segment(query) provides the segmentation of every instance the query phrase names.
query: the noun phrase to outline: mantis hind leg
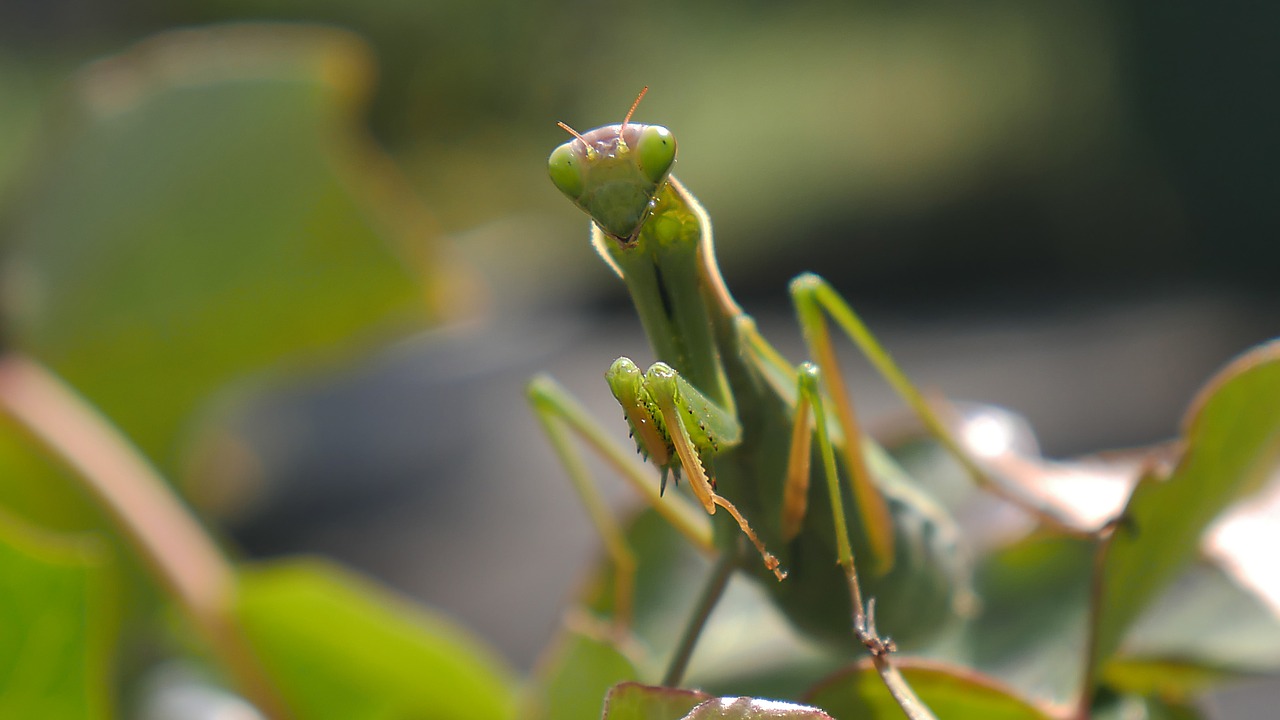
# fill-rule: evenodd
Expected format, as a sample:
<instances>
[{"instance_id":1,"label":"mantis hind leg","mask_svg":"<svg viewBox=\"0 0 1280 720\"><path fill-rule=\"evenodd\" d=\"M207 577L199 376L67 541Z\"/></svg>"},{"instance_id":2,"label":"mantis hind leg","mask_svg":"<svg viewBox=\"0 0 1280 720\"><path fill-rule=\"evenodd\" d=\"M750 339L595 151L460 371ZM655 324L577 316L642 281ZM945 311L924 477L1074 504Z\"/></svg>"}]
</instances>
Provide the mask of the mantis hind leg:
<instances>
[{"instance_id":1,"label":"mantis hind leg","mask_svg":"<svg viewBox=\"0 0 1280 720\"><path fill-rule=\"evenodd\" d=\"M855 638L879 666L889 667L883 657L896 650L896 644L878 631L876 620L876 600L864 592L854 555L854 547L837 460L838 444L833 434L823 391L823 372L814 363L802 363L795 373L796 391L794 427L783 503L782 528L785 535L803 523L805 511L804 502L791 500L808 496L809 466L814 437L818 442L818 458L831 512L837 564L841 568L850 601L851 628ZM897 623L896 632L905 632L909 637L949 617L955 584L950 574L920 573L918 566L909 561L898 565L899 575L914 575L914 579L900 577L897 581L911 584L907 592L891 593L890 610L905 601L920 611L913 610L908 624ZM924 537L891 536L899 558L915 556L933 556L934 550ZM871 539L864 536L863 560L868 560ZM898 524L908 519L900 507L893 515ZM877 593L875 577L865 591ZM884 473L882 462L872 462L878 473Z\"/></svg>"},{"instance_id":2,"label":"mantis hind leg","mask_svg":"<svg viewBox=\"0 0 1280 720\"><path fill-rule=\"evenodd\" d=\"M798 469L798 456L809 454L812 436L817 437L825 482L832 511L837 549L837 562L844 572L850 595L854 615L852 623L856 638L876 658L894 650L893 643L879 636L875 626L873 606L865 607L855 564L845 513L834 448L821 392L822 372L815 364L807 362L800 365L797 374L797 401L786 497L792 497L799 493L790 492L793 484L807 486L807 479L801 480ZM784 513L784 528L788 522ZM808 432L811 424L814 432Z\"/></svg>"},{"instance_id":3,"label":"mantis hind leg","mask_svg":"<svg viewBox=\"0 0 1280 720\"><path fill-rule=\"evenodd\" d=\"M860 443L861 433L850 397L840 374L824 312L862 352L877 371L916 414L929 432L960 464L976 485L1014 504L1049 526L1073 533L1081 531L1058 511L1019 488L999 482L984 470L956 438L924 396L906 376L845 300L826 281L814 274L806 273L792 280L790 291L810 354L819 367L837 419L845 436L844 451L851 471L855 494L867 525L878 564L892 557L892 531L884 502L872 499L877 493L872 484ZM865 499L872 504L862 505Z\"/></svg>"},{"instance_id":4,"label":"mantis hind leg","mask_svg":"<svg viewBox=\"0 0 1280 720\"><path fill-rule=\"evenodd\" d=\"M628 451L603 432L598 421L557 382L548 376L540 375L530 381L526 391L534 411L566 469L575 490L581 499L615 569L614 623L620 628L628 629L631 621L637 560L619 522L605 502L572 439L575 435L615 469L660 514L695 546L710 553L715 551L709 528L688 505L675 499L662 500L650 472Z\"/></svg>"}]
</instances>

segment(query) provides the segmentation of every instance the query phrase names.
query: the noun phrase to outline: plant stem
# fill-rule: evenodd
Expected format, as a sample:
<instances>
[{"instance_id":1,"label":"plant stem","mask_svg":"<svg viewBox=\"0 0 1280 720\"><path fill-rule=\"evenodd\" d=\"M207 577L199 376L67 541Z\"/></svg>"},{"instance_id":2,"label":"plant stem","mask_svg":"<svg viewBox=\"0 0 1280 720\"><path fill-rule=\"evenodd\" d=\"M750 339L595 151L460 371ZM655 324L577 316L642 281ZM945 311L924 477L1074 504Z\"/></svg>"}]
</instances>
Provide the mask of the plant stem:
<instances>
[{"instance_id":1,"label":"plant stem","mask_svg":"<svg viewBox=\"0 0 1280 720\"><path fill-rule=\"evenodd\" d=\"M728 582L738 565L741 556L740 541L734 543L732 549L724 552L713 567L711 574L703 588L692 615L683 632L675 653L661 683L664 687L677 687L681 683L699 637L710 615L726 589Z\"/></svg>"},{"instance_id":2,"label":"plant stem","mask_svg":"<svg viewBox=\"0 0 1280 720\"><path fill-rule=\"evenodd\" d=\"M937 720L936 716L919 698L892 662L889 656L897 650L892 640L880 636L875 624L875 599L871 598L865 606L855 566L851 559L844 567L854 613L853 624L855 636L868 652L873 665L886 688L909 720Z\"/></svg>"},{"instance_id":3,"label":"plant stem","mask_svg":"<svg viewBox=\"0 0 1280 720\"><path fill-rule=\"evenodd\" d=\"M0 357L0 408L17 422L73 473L133 546L159 583L186 613L247 698L269 717L281 719L291 716L263 672L234 619L231 606L235 596L234 570L199 524L156 471L126 437L62 381L36 361L13 352Z\"/></svg>"},{"instance_id":4,"label":"plant stem","mask_svg":"<svg viewBox=\"0 0 1280 720\"><path fill-rule=\"evenodd\" d=\"M901 674L890 662L887 655L872 657L872 661L885 686L909 720L936 720L936 718L926 705L915 694Z\"/></svg>"},{"instance_id":5,"label":"plant stem","mask_svg":"<svg viewBox=\"0 0 1280 720\"><path fill-rule=\"evenodd\" d=\"M869 652L871 661L886 688L909 720L938 720L929 708L923 703L890 660L890 656L896 649L892 641L880 637L875 625L874 606L873 598L863 613L860 604L855 612L854 625L855 635ZM850 582L855 590L855 597L860 597L860 593L857 589L856 577Z\"/></svg>"}]
</instances>

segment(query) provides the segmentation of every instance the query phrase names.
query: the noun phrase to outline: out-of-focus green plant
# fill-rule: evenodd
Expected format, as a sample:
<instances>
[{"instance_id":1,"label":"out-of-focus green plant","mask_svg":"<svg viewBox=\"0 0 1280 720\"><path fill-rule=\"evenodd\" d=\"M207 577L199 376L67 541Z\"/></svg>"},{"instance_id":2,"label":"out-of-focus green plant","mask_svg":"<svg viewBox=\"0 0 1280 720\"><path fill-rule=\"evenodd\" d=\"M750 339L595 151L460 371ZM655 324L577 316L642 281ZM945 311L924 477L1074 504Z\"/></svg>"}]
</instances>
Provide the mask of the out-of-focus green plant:
<instances>
[{"instance_id":1,"label":"out-of-focus green plant","mask_svg":"<svg viewBox=\"0 0 1280 720\"><path fill-rule=\"evenodd\" d=\"M685 683L700 690L654 687L672 656L688 658L694 646L682 628L711 564L650 511L625 526L636 559L634 615L627 635L618 634L615 567L601 566L523 691L504 662L451 622L321 560L245 564L229 559L171 488L189 488L182 461L203 411L226 387L250 375L334 364L373 341L449 317L467 274L445 262L434 222L361 127L372 75L368 51L353 35L319 27L247 25L166 33L78 72L32 157L37 176L5 181L4 345L0 375L0 717L105 718L120 715L148 657L187 656L271 718L756 718L898 717L903 710L881 681L887 667L939 716L948 718L1197 717L1192 696L1220 680L1280 670L1280 623L1222 560L1197 558L1202 532L1227 506L1251 494L1274 461L1280 426L1280 360L1274 344L1252 351L1210 381L1171 459L1144 467L1125 507L1102 530L1078 535L1046 528L976 549L972 607L906 654L859 659L853 635L819 644L791 629L805 619L780 613L758 583L734 576L700 634ZM934 446L925 440L890 448L926 489L957 474ZM1029 488L1056 469L1036 457L1006 457L1032 469L1019 477ZM1005 51L1016 57L1029 29L1014 16ZM972 145L962 132L937 146L959 151ZM0 147L0 172L12 170L13 148ZM464 194L476 183L444 166ZM969 498L952 491L945 512Z\"/></svg>"},{"instance_id":2,"label":"out-of-focus green plant","mask_svg":"<svg viewBox=\"0 0 1280 720\"><path fill-rule=\"evenodd\" d=\"M369 53L355 36L329 29L263 24L166 33L84 69L69 84L35 155L38 175L13 194L5 258L6 355L0 360L3 430L0 437L0 716L37 718L106 718L123 713L119 688L133 687L141 655L189 653L208 658L230 683L271 717L508 717L513 706L510 675L501 662L451 624L321 562L239 566L229 561L178 501L162 475L179 480L196 418L223 387L250 374L329 366L378 341L446 318L461 274L439 258L440 238L431 217L361 127L371 77ZM167 641L168 608L177 608L188 650Z\"/></svg>"}]
</instances>

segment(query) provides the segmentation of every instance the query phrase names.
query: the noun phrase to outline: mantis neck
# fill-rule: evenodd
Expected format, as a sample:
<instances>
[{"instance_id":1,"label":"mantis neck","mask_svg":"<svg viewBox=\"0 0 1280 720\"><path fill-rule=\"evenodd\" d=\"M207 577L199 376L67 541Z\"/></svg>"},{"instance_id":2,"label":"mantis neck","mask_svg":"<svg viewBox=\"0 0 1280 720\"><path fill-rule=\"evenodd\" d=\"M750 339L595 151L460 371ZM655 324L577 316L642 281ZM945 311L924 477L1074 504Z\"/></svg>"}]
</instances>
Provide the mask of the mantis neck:
<instances>
[{"instance_id":1,"label":"mantis neck","mask_svg":"<svg viewBox=\"0 0 1280 720\"><path fill-rule=\"evenodd\" d=\"M671 365L708 398L730 412L736 411L721 357L718 328L729 326L742 312L727 291L714 259L710 221L705 211L693 196L673 176L657 195L651 214L634 242L624 245L593 228L593 241L600 252L625 281L657 358Z\"/></svg>"}]
</instances>

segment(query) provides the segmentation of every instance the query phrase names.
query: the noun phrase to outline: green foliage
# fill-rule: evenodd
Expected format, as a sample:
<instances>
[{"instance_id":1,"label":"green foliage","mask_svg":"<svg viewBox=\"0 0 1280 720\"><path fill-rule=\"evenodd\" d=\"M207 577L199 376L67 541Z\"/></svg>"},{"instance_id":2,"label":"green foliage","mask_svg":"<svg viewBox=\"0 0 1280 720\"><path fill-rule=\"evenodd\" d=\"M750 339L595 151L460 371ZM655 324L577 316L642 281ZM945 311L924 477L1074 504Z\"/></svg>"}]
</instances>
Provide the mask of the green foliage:
<instances>
[{"instance_id":1,"label":"green foliage","mask_svg":"<svg viewBox=\"0 0 1280 720\"><path fill-rule=\"evenodd\" d=\"M430 219L358 124L371 76L367 49L353 36L328 28L248 26L168 33L82 70L50 113L57 119L35 153L41 169L10 212L5 313L8 345L52 366L155 463L172 473L184 466L180 453L200 414L228 385L255 373L330 364L381 339L390 339L441 314L436 276L445 268L429 264L436 238ZM7 415L0 425L0 716L107 719L121 714L117 684L137 681L139 642L166 627L166 579L153 577L128 537L68 468ZM509 673L459 629L335 569L312 563L248 569L242 574L237 622L297 717L428 717L507 718L515 710ZM123 646L115 636L121 613L135 635ZM197 600L215 615L222 597ZM72 540L53 536L49 529L80 532Z\"/></svg>"},{"instance_id":2,"label":"green foliage","mask_svg":"<svg viewBox=\"0 0 1280 720\"><path fill-rule=\"evenodd\" d=\"M80 72L70 97L77 113L46 141L40 181L29 192L11 232L10 264L21 274L6 307L17 344L48 364L94 402L154 460L171 469L176 440L193 412L226 382L292 360L354 344L388 322L425 318L424 292L413 264L428 248L430 227L408 228L404 208L389 207L379 159L355 125L355 100L367 93L368 59L357 39L332 30L230 27L160 36Z\"/></svg>"},{"instance_id":3,"label":"green foliage","mask_svg":"<svg viewBox=\"0 0 1280 720\"><path fill-rule=\"evenodd\" d=\"M1086 540L1048 536L1028 538L998 549L984 557L978 568L976 592L982 604L980 611L941 655L953 662L979 670L1049 705L1067 706L1080 691L1084 670L1083 658L1087 646L1089 594L1095 544Z\"/></svg>"},{"instance_id":4,"label":"green foliage","mask_svg":"<svg viewBox=\"0 0 1280 720\"><path fill-rule=\"evenodd\" d=\"M1051 716L988 678L959 667L903 662L900 669L922 701L940 718L983 718L989 720L1049 720ZM875 717L894 717L902 711L885 688L870 662L865 662L823 680L804 700L827 710L840 720Z\"/></svg>"},{"instance_id":5,"label":"green foliage","mask_svg":"<svg viewBox=\"0 0 1280 720\"><path fill-rule=\"evenodd\" d=\"M110 718L112 701L110 650L117 631L117 608L113 605L106 568L110 561L101 543L87 537L56 536L34 529L0 511L0 717L61 720Z\"/></svg>"},{"instance_id":6,"label":"green foliage","mask_svg":"<svg viewBox=\"0 0 1280 720\"><path fill-rule=\"evenodd\" d=\"M509 671L481 645L447 620L395 597L348 572L316 559L250 566L241 570L236 613L248 639L273 682L299 717L386 720L429 717L444 720L507 720L515 710Z\"/></svg>"},{"instance_id":7,"label":"green foliage","mask_svg":"<svg viewBox=\"0 0 1280 720\"><path fill-rule=\"evenodd\" d=\"M635 680L639 676L632 662L619 651L615 644L599 633L585 629L581 631L566 630L553 644L539 672L535 686L526 700L523 717L544 720L595 720L601 716L602 699L613 686Z\"/></svg>"},{"instance_id":8,"label":"green foliage","mask_svg":"<svg viewBox=\"0 0 1280 720\"><path fill-rule=\"evenodd\" d=\"M1280 668L1280 623L1271 609L1263 604L1255 594L1243 588L1220 568L1200 560L1176 581L1170 591L1158 598L1127 634L1118 657L1107 664L1103 671L1103 681L1118 689L1166 698L1186 699L1217 683L1236 677L1266 674Z\"/></svg>"},{"instance_id":9,"label":"green foliage","mask_svg":"<svg viewBox=\"0 0 1280 720\"><path fill-rule=\"evenodd\" d=\"M1208 385L1189 416L1184 440L1186 445L1178 465L1168 479L1146 474L1135 489L1114 532L1103 547L1103 564L1099 575L1098 616L1092 662L1103 663L1120 644L1128 628L1154 596L1175 579L1197 550L1201 532L1229 503L1258 488L1269 477L1280 454L1280 354L1280 343L1271 343L1242 356Z\"/></svg>"}]
</instances>

